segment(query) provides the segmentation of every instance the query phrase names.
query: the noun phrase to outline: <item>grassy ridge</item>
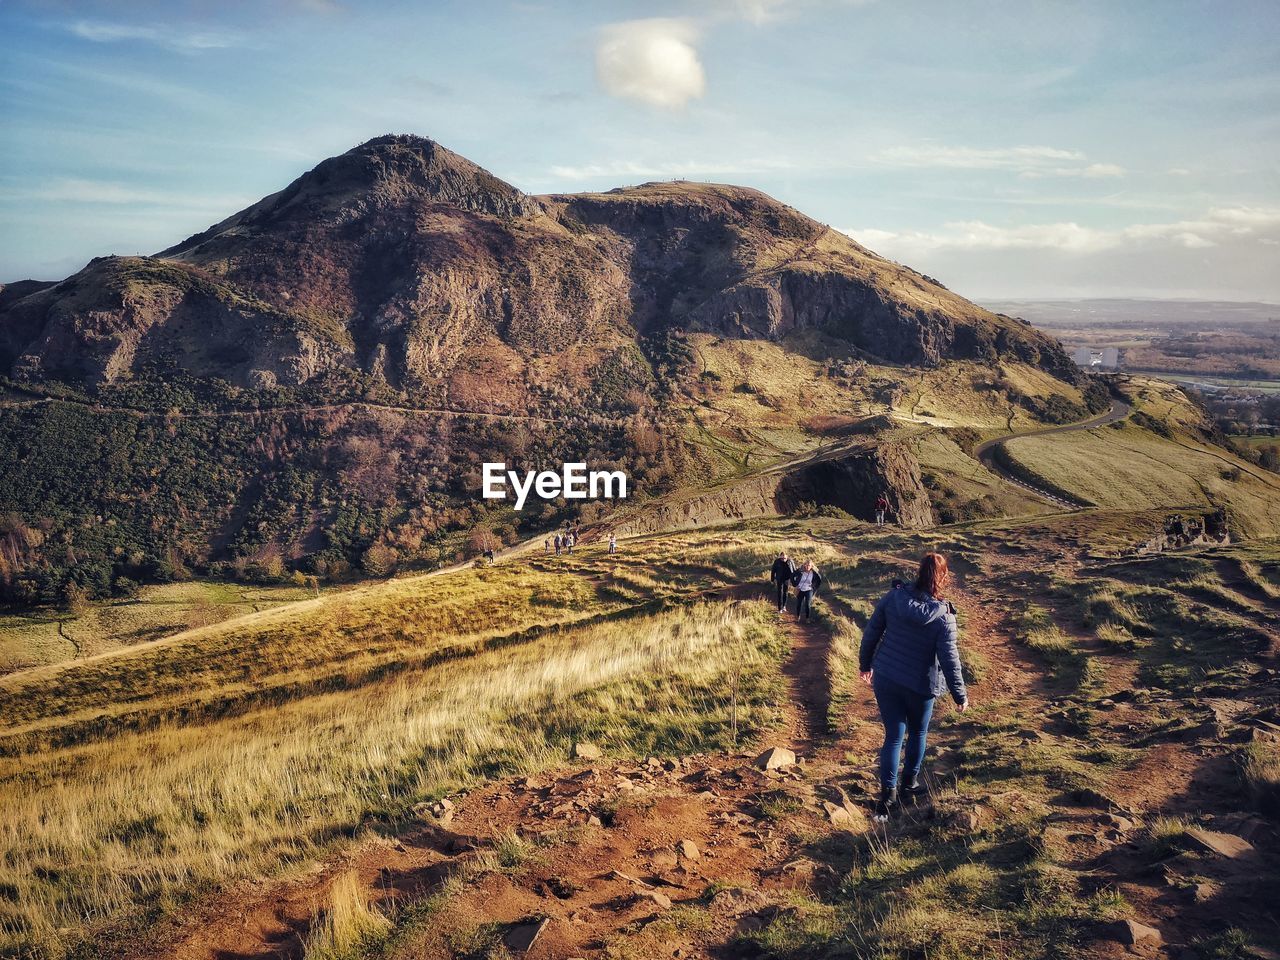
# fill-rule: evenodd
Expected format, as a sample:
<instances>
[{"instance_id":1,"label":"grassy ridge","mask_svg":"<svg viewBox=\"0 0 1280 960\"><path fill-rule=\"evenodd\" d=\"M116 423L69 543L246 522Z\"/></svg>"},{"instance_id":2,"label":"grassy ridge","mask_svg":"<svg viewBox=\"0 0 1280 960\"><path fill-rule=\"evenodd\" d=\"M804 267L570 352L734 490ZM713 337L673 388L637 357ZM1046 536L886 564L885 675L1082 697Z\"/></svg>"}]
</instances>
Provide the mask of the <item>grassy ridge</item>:
<instances>
[{"instance_id":1,"label":"grassy ridge","mask_svg":"<svg viewBox=\"0 0 1280 960\"><path fill-rule=\"evenodd\" d=\"M779 636L755 608L699 605L632 619L622 632L609 623L551 633L525 644L486 652L355 690L317 696L228 720L118 736L109 742L31 756L9 768L0 805L0 888L17 894L0 905L0 950L27 945L55 957L77 939L57 932L110 917L114 921L141 917L144 905L173 910L194 890L315 856L333 841L352 835L371 816L400 816L416 801L499 772L532 769L563 759L573 739L591 737L611 750L670 753L729 746L730 715L724 676L740 669L736 723L746 736L772 720L778 697Z\"/></svg>"}]
</instances>

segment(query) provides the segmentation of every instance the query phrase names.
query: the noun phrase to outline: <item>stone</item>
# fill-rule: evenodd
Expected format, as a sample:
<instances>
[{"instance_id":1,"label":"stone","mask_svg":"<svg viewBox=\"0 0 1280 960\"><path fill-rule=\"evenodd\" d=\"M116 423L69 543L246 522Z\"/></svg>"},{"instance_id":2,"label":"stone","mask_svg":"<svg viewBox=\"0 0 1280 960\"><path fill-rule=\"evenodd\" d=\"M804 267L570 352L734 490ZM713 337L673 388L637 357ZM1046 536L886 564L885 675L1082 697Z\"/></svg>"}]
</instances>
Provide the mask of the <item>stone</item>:
<instances>
[{"instance_id":1,"label":"stone","mask_svg":"<svg viewBox=\"0 0 1280 960\"><path fill-rule=\"evenodd\" d=\"M677 854L673 851L667 850L658 850L651 857L651 865L654 871L658 873L663 873L675 869L678 862Z\"/></svg>"},{"instance_id":2,"label":"stone","mask_svg":"<svg viewBox=\"0 0 1280 960\"><path fill-rule=\"evenodd\" d=\"M1249 737L1252 741L1273 742L1280 742L1280 725L1255 718L1249 731Z\"/></svg>"},{"instance_id":3,"label":"stone","mask_svg":"<svg viewBox=\"0 0 1280 960\"><path fill-rule=\"evenodd\" d=\"M550 923L550 918L543 918L521 923L512 928L504 937L504 943L509 950L516 952L527 952L533 947Z\"/></svg>"},{"instance_id":4,"label":"stone","mask_svg":"<svg viewBox=\"0 0 1280 960\"><path fill-rule=\"evenodd\" d=\"M797 757L793 751L778 747L771 747L759 755L754 762L755 766L764 771L772 771L795 765Z\"/></svg>"},{"instance_id":5,"label":"stone","mask_svg":"<svg viewBox=\"0 0 1280 960\"><path fill-rule=\"evenodd\" d=\"M1116 941L1129 946L1135 946L1141 943L1157 946L1163 943L1163 937L1157 929L1133 920L1120 920L1102 924L1099 930L1099 934L1102 938Z\"/></svg>"},{"instance_id":6,"label":"stone","mask_svg":"<svg viewBox=\"0 0 1280 960\"><path fill-rule=\"evenodd\" d=\"M701 853L697 845L694 841L687 839L681 839L677 845L680 855L688 860L695 861L701 859Z\"/></svg>"},{"instance_id":7,"label":"stone","mask_svg":"<svg viewBox=\"0 0 1280 960\"><path fill-rule=\"evenodd\" d=\"M1123 806L1108 796L1090 788L1083 788L1070 791L1069 796L1072 802L1085 806L1094 807L1105 810L1117 810L1123 813L1128 812Z\"/></svg>"},{"instance_id":8,"label":"stone","mask_svg":"<svg viewBox=\"0 0 1280 960\"><path fill-rule=\"evenodd\" d=\"M602 752L599 747L594 744L583 742L577 742L574 747L574 754L576 758L584 760L599 760L602 756Z\"/></svg>"},{"instance_id":9,"label":"stone","mask_svg":"<svg viewBox=\"0 0 1280 960\"><path fill-rule=\"evenodd\" d=\"M671 908L672 902L669 897L659 891L651 889L638 890L634 898L636 902L649 902L664 910Z\"/></svg>"},{"instance_id":10,"label":"stone","mask_svg":"<svg viewBox=\"0 0 1280 960\"><path fill-rule=\"evenodd\" d=\"M854 829L857 824L852 814L844 807L828 801L823 801L823 808L832 825L841 829Z\"/></svg>"},{"instance_id":11,"label":"stone","mask_svg":"<svg viewBox=\"0 0 1280 960\"><path fill-rule=\"evenodd\" d=\"M1255 849L1252 844L1240 837L1201 828L1193 828L1186 831L1186 837L1195 847L1228 859L1240 859L1251 855Z\"/></svg>"}]
</instances>

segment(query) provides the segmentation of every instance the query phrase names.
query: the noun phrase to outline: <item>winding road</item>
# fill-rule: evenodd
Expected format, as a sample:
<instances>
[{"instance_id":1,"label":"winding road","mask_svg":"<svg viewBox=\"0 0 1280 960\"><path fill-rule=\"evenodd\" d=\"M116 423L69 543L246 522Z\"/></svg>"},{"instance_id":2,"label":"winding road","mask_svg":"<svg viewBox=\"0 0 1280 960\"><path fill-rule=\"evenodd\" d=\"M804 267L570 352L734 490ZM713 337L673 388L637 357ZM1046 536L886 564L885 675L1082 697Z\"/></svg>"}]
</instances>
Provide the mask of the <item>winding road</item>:
<instances>
[{"instance_id":1,"label":"winding road","mask_svg":"<svg viewBox=\"0 0 1280 960\"><path fill-rule=\"evenodd\" d=\"M1002 478L1055 504L1072 510L1085 508L1086 504L1078 501L1074 502L1031 483L1004 467L997 458L996 451L1009 441L1029 437L1039 437L1098 428L1125 419L1132 411L1132 406L1124 400L1113 399L1111 409L1105 413L1086 420L1060 426L1005 435L985 441L975 447L973 455L987 468Z\"/></svg>"}]
</instances>

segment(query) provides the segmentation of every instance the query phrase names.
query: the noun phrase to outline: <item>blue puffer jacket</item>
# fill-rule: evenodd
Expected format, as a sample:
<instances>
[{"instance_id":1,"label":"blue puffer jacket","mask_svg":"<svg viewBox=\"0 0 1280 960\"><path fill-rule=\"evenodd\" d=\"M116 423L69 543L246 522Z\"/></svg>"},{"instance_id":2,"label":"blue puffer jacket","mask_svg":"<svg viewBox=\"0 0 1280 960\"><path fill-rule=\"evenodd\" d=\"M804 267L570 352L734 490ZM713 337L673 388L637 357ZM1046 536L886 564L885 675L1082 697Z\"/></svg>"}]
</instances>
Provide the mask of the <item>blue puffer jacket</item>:
<instances>
[{"instance_id":1,"label":"blue puffer jacket","mask_svg":"<svg viewBox=\"0 0 1280 960\"><path fill-rule=\"evenodd\" d=\"M958 651L956 611L950 604L912 586L895 583L894 587L879 601L863 633L859 658L862 673L874 670L876 677L893 681L924 696L939 696L948 688L956 703L963 703L967 698Z\"/></svg>"}]
</instances>

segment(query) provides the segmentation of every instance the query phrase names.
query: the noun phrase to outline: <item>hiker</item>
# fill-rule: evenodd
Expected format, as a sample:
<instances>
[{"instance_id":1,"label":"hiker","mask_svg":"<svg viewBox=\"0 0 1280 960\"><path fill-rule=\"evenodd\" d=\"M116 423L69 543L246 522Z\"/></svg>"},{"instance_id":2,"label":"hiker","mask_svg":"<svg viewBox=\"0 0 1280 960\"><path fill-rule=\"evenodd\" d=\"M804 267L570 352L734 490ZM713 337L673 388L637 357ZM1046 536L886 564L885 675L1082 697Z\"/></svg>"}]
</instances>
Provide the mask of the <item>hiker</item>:
<instances>
[{"instance_id":1,"label":"hiker","mask_svg":"<svg viewBox=\"0 0 1280 960\"><path fill-rule=\"evenodd\" d=\"M544 554L550 554L552 549L551 544L551 539L547 537L544 541Z\"/></svg>"},{"instance_id":2,"label":"hiker","mask_svg":"<svg viewBox=\"0 0 1280 960\"><path fill-rule=\"evenodd\" d=\"M617 553L617 541L616 534L611 532L609 536L608 547L608 551L611 556Z\"/></svg>"},{"instance_id":3,"label":"hiker","mask_svg":"<svg viewBox=\"0 0 1280 960\"><path fill-rule=\"evenodd\" d=\"M774 561L770 573L770 581L775 585L777 606L779 614L785 610L789 586L793 575L796 571L795 565L788 556L784 549Z\"/></svg>"},{"instance_id":4,"label":"hiker","mask_svg":"<svg viewBox=\"0 0 1280 960\"><path fill-rule=\"evenodd\" d=\"M879 600L864 630L859 653L860 680L872 687L886 732L879 763L881 794L874 818L884 822L899 802L899 759L906 738L906 755L903 776L906 792L914 798L924 791L919 780L935 698L949 688L952 697L962 713L969 705L958 652L955 607L943 598L950 578L947 561L940 553L929 552L922 558L915 584L909 585L895 580L891 589Z\"/></svg>"},{"instance_id":5,"label":"hiker","mask_svg":"<svg viewBox=\"0 0 1280 960\"><path fill-rule=\"evenodd\" d=\"M566 538L567 553L572 554L574 546L576 542L576 538L573 533L569 533Z\"/></svg>"},{"instance_id":6,"label":"hiker","mask_svg":"<svg viewBox=\"0 0 1280 960\"><path fill-rule=\"evenodd\" d=\"M886 521L886 515L889 508L889 502L885 494L882 492L875 502L875 521L877 525L884 525Z\"/></svg>"},{"instance_id":7,"label":"hiker","mask_svg":"<svg viewBox=\"0 0 1280 960\"><path fill-rule=\"evenodd\" d=\"M800 569L795 571L790 578L791 584L795 586L797 593L796 619L812 620L811 606L813 595L822 583L822 578L819 572L811 560L805 560Z\"/></svg>"},{"instance_id":8,"label":"hiker","mask_svg":"<svg viewBox=\"0 0 1280 960\"><path fill-rule=\"evenodd\" d=\"M557 533L554 538L555 555L560 556L562 551L563 541L561 535Z\"/></svg>"},{"instance_id":9,"label":"hiker","mask_svg":"<svg viewBox=\"0 0 1280 960\"><path fill-rule=\"evenodd\" d=\"M491 564L495 561L495 551L490 547L484 550L483 555L486 560Z\"/></svg>"}]
</instances>

